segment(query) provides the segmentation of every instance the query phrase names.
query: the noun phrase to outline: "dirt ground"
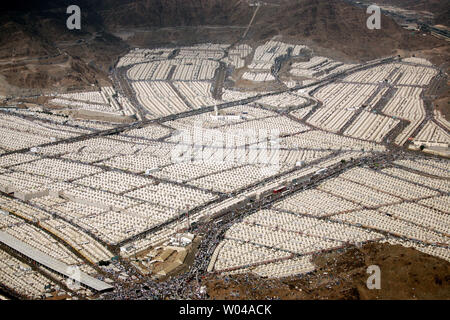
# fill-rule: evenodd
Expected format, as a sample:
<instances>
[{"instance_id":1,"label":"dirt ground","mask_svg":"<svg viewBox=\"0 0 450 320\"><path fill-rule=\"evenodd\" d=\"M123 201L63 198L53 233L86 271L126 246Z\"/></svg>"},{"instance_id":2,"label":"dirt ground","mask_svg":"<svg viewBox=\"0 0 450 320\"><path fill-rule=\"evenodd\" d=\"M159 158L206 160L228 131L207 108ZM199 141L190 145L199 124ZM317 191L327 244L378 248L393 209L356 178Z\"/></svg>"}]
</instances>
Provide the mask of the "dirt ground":
<instances>
[{"instance_id":1,"label":"dirt ground","mask_svg":"<svg viewBox=\"0 0 450 320\"><path fill-rule=\"evenodd\" d=\"M306 275L282 279L264 279L253 275L219 276L212 276L202 281L206 285L208 294L211 299L223 299L227 300L256 299L309 300L313 299L328 300L353 300L400 299L441 299L446 300L450 299L450 264L446 261L423 253L411 248L407 248L397 245L371 243L359 248L353 246L345 249L316 256L313 260L317 267L315 271ZM372 265L380 266L381 276L381 289L368 290L366 283L368 278L367 268Z\"/></svg>"},{"instance_id":2,"label":"dirt ground","mask_svg":"<svg viewBox=\"0 0 450 320\"><path fill-rule=\"evenodd\" d=\"M450 92L449 92L446 97L439 99L434 102L437 108L445 118L447 120L449 120L450 118Z\"/></svg>"}]
</instances>

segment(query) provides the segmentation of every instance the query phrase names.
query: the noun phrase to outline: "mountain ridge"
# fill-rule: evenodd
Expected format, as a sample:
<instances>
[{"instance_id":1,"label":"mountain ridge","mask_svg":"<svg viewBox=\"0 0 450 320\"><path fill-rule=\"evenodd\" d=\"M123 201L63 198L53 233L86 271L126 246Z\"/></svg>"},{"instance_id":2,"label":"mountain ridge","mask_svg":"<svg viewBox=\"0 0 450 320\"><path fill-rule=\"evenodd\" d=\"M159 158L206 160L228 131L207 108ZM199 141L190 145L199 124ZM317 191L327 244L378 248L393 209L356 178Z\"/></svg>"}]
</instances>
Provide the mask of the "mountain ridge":
<instances>
[{"instance_id":1,"label":"mountain ridge","mask_svg":"<svg viewBox=\"0 0 450 320\"><path fill-rule=\"evenodd\" d=\"M124 54L130 46L141 46L182 45L208 41L230 43L240 39L243 31L231 27L246 27L254 13L255 7L250 7L247 1L239 0L53 0L44 3L19 1L0 5L4 9L0 15L0 59L14 61L0 67L0 74L8 83L18 88L78 88L100 83L108 83L108 72L120 56ZM355 60L368 60L397 53L399 49L408 52L443 45L441 40L410 33L400 27L390 18L382 16L382 30L368 30L366 26L367 15L365 11L351 5L342 0L299 0L295 1L271 0L271 4L260 8L244 42L256 45L275 37L280 37L284 40L311 45L317 52ZM66 25L68 4L80 5L82 16L82 30L67 30ZM120 30L133 30L138 28L153 32L132 32L133 36L125 41L113 35ZM45 66L36 62L43 58L47 61ZM207 29L206 25L217 26L215 30ZM49 65L55 65L54 71Z\"/></svg>"}]
</instances>

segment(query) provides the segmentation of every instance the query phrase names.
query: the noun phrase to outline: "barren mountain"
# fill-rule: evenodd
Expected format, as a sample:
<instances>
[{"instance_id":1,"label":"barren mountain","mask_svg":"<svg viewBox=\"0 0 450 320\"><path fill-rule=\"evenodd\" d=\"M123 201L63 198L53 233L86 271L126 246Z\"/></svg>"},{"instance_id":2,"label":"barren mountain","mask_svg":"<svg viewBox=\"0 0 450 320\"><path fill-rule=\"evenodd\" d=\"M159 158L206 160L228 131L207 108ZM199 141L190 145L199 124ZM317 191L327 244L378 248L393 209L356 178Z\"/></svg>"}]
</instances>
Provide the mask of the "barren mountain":
<instances>
[{"instance_id":1,"label":"barren mountain","mask_svg":"<svg viewBox=\"0 0 450 320\"><path fill-rule=\"evenodd\" d=\"M85 0L77 1L82 13L82 30L66 29L66 8L74 1L60 0L30 3L20 0L13 3L1 4L2 10L0 26L0 94L17 91L17 87L34 88L76 88L107 81L107 73L120 55L127 51L127 43L112 35L127 32L132 35L126 40L130 46L178 45L210 41L215 42L232 43L240 39L255 10L245 0ZM389 18L382 17L382 30L370 30L365 26L368 16L364 10L355 7L342 0L270 0L259 10L244 42L255 44L276 37L293 42L305 42L319 53L346 60L359 61L395 54L399 49L408 52L444 46L447 44L430 36L415 35L401 28Z\"/></svg>"},{"instance_id":2,"label":"barren mountain","mask_svg":"<svg viewBox=\"0 0 450 320\"><path fill-rule=\"evenodd\" d=\"M13 95L30 94L38 92L44 88L52 90L86 87L96 83L107 81L107 70L115 63L117 56L126 52L128 46L119 39L103 32L103 25L100 17L93 10L82 10L82 30L68 30L66 26L67 17L65 1L52 2L39 5L38 3L19 3L3 4L0 18L0 95ZM24 88L32 90L21 90Z\"/></svg>"},{"instance_id":3,"label":"barren mountain","mask_svg":"<svg viewBox=\"0 0 450 320\"><path fill-rule=\"evenodd\" d=\"M154 27L171 27L188 26L211 25L239 25L248 23L250 17L253 12L253 8L249 7L244 1L238 0L128 0L122 1L112 0L104 2L99 12L108 28L121 27L133 27L137 26Z\"/></svg>"},{"instance_id":4,"label":"barren mountain","mask_svg":"<svg viewBox=\"0 0 450 320\"><path fill-rule=\"evenodd\" d=\"M263 41L275 36L281 36L296 41L310 41L318 47L332 50L352 58L361 59L372 59L377 57L394 53L396 49L417 50L441 45L441 42L431 37L425 37L411 34L400 27L390 18L382 17L382 30L370 30L365 26L368 16L365 11L355 7L341 0L273 0L260 8L247 39L255 41ZM110 30L115 30L126 27L130 28L137 27L157 28L199 26L244 26L249 23L255 7L249 7L247 2L236 0L205 0L201 1L189 0L130 0L122 1L112 9L105 5L99 12L103 19L106 27ZM173 37L167 35L171 30L164 33L149 33L147 41L140 41L149 44L173 43ZM197 32L207 39L210 31L206 27L202 32ZM238 40L240 35L234 31L234 38L225 40ZM218 38L209 40L220 41ZM111 4L117 1L111 0Z\"/></svg>"},{"instance_id":5,"label":"barren mountain","mask_svg":"<svg viewBox=\"0 0 450 320\"><path fill-rule=\"evenodd\" d=\"M430 37L425 37L411 34L400 27L390 18L382 16L381 30L369 30L366 25L368 16L365 11L338 0L321 1L309 0L303 1L283 1L281 6L275 11L267 7L263 9L256 21L256 26L252 29L257 38L262 38L282 34L292 39L310 40L316 46L340 53L358 60L366 60L393 54L397 49L410 50L418 50L442 45L441 42Z\"/></svg>"}]
</instances>

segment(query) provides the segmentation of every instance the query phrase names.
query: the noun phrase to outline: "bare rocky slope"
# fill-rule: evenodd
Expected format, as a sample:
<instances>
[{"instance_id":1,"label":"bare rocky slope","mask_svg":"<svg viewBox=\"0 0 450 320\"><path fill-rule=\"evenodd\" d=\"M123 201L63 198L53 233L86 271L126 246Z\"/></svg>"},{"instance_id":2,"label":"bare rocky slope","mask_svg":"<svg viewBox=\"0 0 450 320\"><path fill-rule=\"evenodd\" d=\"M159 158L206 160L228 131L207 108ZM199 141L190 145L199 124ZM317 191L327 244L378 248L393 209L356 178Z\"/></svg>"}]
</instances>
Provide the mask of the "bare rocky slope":
<instances>
[{"instance_id":1,"label":"bare rocky slope","mask_svg":"<svg viewBox=\"0 0 450 320\"><path fill-rule=\"evenodd\" d=\"M418 50L442 45L442 42L431 37L425 37L411 34L400 27L390 18L382 17L382 30L369 30L366 26L367 15L364 10L355 7L341 0L271 0L269 5L261 7L247 38L254 41L261 41L269 39L275 36L282 36L294 41L311 41L314 45L342 53L347 56L362 60L366 60L395 53L395 49ZM110 30L127 27L143 27L152 28L211 25L228 26L244 26L249 23L255 7L249 7L247 2L238 0L130 0L126 1L110 0L111 3L117 3L112 10L106 4L98 11L103 19L106 27ZM171 44L173 39L162 34L158 35L150 34L147 44L164 43L164 38ZM236 37L239 38L239 33L234 32ZM204 33L209 32L205 28Z\"/></svg>"},{"instance_id":2,"label":"bare rocky slope","mask_svg":"<svg viewBox=\"0 0 450 320\"><path fill-rule=\"evenodd\" d=\"M24 95L36 93L43 89L47 89L52 91L69 88L76 89L107 82L107 72L119 56L128 50L128 46L119 39L103 31L103 25L101 17L97 15L96 10L82 10L82 30L68 30L66 26L67 15L66 10L68 1L60 1L40 3L19 1L14 3L1 3L0 8L0 95Z\"/></svg>"},{"instance_id":3,"label":"bare rocky slope","mask_svg":"<svg viewBox=\"0 0 450 320\"><path fill-rule=\"evenodd\" d=\"M368 60L383 56L394 54L397 49L412 50L418 50L441 45L439 41L430 37L425 37L411 34L400 27L390 18L383 16L381 22L382 28L378 30L370 30L365 26L368 16L365 11L338 0L321 1L309 0L302 1L283 1L281 6L276 11L265 8L256 21L257 25L252 29L257 38L262 38L282 34L293 39L304 39L309 40L317 46L342 53L357 60Z\"/></svg>"}]
</instances>

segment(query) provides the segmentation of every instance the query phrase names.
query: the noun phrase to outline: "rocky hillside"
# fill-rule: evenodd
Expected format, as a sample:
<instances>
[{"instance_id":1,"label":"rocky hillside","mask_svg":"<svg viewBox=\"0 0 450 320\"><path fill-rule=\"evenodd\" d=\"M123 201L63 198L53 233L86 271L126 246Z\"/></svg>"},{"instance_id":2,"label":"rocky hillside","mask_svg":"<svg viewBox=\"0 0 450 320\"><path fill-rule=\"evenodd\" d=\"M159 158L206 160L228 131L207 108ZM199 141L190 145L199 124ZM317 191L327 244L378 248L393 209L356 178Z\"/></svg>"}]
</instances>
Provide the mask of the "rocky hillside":
<instances>
[{"instance_id":1,"label":"rocky hillside","mask_svg":"<svg viewBox=\"0 0 450 320\"><path fill-rule=\"evenodd\" d=\"M256 25L252 30L254 38L265 38L281 34L292 39L308 40L312 42L312 46L327 49L329 54L333 55L333 51L358 60L366 60L393 54L397 49L410 50L417 50L442 45L441 42L429 37L413 35L400 27L390 18L383 16L381 22L382 28L378 30L369 30L366 25L368 16L365 11L339 0L304 0L302 1L279 1L282 5L276 8L265 7L261 12L256 21Z\"/></svg>"},{"instance_id":2,"label":"rocky hillside","mask_svg":"<svg viewBox=\"0 0 450 320\"><path fill-rule=\"evenodd\" d=\"M278 36L295 41L310 41L312 46L334 52L338 56L351 57L361 61L395 53L396 49L411 50L418 50L443 45L434 38L415 35L405 31L389 18L382 17L382 30L368 30L366 26L367 15L364 11L341 0L267 0L265 6L261 7L256 17L253 27L248 35L247 39L255 42L262 41ZM255 9L248 6L248 1L232 0L105 0L98 12L108 30L112 31L125 28L159 28L193 26L246 26L250 20ZM148 32L147 39L139 41L135 45L167 44L173 43L175 37L192 38L178 29L164 32ZM195 30L201 40L225 41L215 33L211 34L209 29ZM227 42L237 40L240 34L234 30L234 38L226 38Z\"/></svg>"},{"instance_id":3,"label":"rocky hillside","mask_svg":"<svg viewBox=\"0 0 450 320\"><path fill-rule=\"evenodd\" d=\"M98 83L104 83L108 81L107 72L119 56L128 50L128 46L119 39L103 31L104 27L100 16L93 10L82 10L82 30L68 30L66 26L66 3L70 1L26 2L20 0L14 3L2 3L0 17L0 95L24 95L36 93L43 89L55 90L69 88L78 89Z\"/></svg>"},{"instance_id":4,"label":"rocky hillside","mask_svg":"<svg viewBox=\"0 0 450 320\"><path fill-rule=\"evenodd\" d=\"M104 20L105 25L109 28L120 27L133 27L137 26L154 27L171 27L188 26L211 25L239 25L247 23L253 11L244 1L238 0L127 0L123 1L113 0L105 0L99 9L99 13Z\"/></svg>"}]
</instances>

